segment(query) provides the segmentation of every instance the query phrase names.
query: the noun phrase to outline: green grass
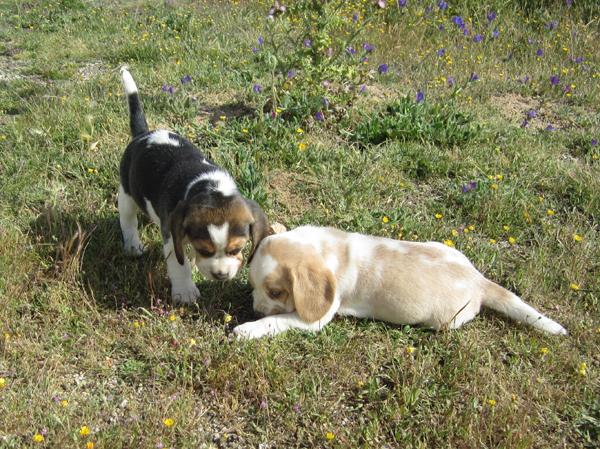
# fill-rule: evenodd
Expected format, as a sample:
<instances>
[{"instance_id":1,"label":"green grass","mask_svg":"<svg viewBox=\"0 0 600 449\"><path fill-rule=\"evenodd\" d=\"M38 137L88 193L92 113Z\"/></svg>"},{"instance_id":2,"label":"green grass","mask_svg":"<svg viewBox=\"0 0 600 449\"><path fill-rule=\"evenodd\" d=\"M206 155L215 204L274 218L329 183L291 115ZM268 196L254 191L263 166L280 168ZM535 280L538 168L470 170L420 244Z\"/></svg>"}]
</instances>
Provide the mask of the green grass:
<instances>
[{"instance_id":1,"label":"green grass","mask_svg":"<svg viewBox=\"0 0 600 449\"><path fill-rule=\"evenodd\" d=\"M0 341L0 447L82 447L93 441L96 448L213 447L487 447L597 447L600 440L600 232L600 148L591 141L600 138L598 12L595 2L576 2L571 10L561 2L526 2L522 9L509 2L451 2L449 11L424 14L424 4L409 1L407 9L387 8L387 22L374 22L369 31L374 72L365 92L339 122L273 120L255 112L265 101L252 93L252 85L269 78L251 60L257 37L266 31L264 17L271 2L85 2L76 0L21 2L10 0L0 6ZM438 333L366 320L336 319L320 334L293 332L262 341L241 342L231 339L231 327L253 317L246 274L227 284L198 280L203 297L196 308L172 310L158 229L142 219L142 237L150 250L135 261L123 255L116 206L119 159L128 141L128 119L117 67L127 62L140 88L149 124L179 130L233 174L244 193L260 202L271 219L292 226L310 223L409 240L450 240L484 272L569 329L568 338L549 337L487 312L458 331ZM473 32L482 31L487 38L479 44L459 34L449 17L459 14L472 20ZM538 112L525 129L520 126L531 108ZM391 65L388 75L376 75L381 61ZM413 103L418 89L426 92L425 104ZM499 15L490 27L485 16L491 8ZM175 87L174 96L161 91L163 83ZM559 74L561 85L553 88L548 79ZM194 82L182 86L180 79L190 73ZM464 194L461 187L474 181L476 188ZM361 7L349 1L348 16ZM493 28L501 31L497 40L488 37ZM575 85L570 96L563 91L564 84ZM33 442L35 433L45 434L42 443ZM446 86L450 75L456 79L455 89ZM558 19L555 31L544 25ZM473 71L481 80L467 82ZM78 433L85 424L91 435Z\"/></svg>"}]
</instances>

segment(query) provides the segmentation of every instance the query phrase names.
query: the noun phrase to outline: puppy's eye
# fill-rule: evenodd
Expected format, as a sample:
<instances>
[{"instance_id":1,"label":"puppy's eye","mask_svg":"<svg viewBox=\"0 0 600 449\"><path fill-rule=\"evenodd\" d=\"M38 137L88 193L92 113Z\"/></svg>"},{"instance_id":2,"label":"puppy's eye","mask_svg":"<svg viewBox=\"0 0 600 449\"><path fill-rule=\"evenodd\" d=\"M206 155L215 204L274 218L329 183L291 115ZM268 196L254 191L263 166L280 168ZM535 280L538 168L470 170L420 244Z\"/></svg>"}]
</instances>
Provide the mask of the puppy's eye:
<instances>
[{"instance_id":1,"label":"puppy's eye","mask_svg":"<svg viewBox=\"0 0 600 449\"><path fill-rule=\"evenodd\" d=\"M234 256L240 253L241 249L242 248L236 248L231 250L230 250L225 253L229 256Z\"/></svg>"},{"instance_id":2,"label":"puppy's eye","mask_svg":"<svg viewBox=\"0 0 600 449\"><path fill-rule=\"evenodd\" d=\"M282 295L282 291L280 290L275 289L271 289L268 291L268 295L273 299L277 299Z\"/></svg>"},{"instance_id":3,"label":"puppy's eye","mask_svg":"<svg viewBox=\"0 0 600 449\"><path fill-rule=\"evenodd\" d=\"M214 251L210 251L203 249L196 249L196 250L202 257L209 258L213 256L214 256L215 252Z\"/></svg>"}]
</instances>

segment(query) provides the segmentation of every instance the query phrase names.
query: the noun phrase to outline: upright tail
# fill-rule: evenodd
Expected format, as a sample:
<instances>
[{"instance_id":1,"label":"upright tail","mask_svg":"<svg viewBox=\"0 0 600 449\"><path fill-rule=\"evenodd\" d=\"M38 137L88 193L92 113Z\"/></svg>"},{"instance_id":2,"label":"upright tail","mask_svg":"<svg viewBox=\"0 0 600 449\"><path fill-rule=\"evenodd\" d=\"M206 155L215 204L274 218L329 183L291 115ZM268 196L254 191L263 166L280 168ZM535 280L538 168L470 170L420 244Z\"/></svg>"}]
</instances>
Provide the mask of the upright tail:
<instances>
[{"instance_id":1,"label":"upright tail","mask_svg":"<svg viewBox=\"0 0 600 449\"><path fill-rule=\"evenodd\" d=\"M488 280L484 288L484 294L483 305L506 315L514 320L528 324L539 330L552 334L559 335L565 335L569 332L558 323L546 317L532 307L527 304L514 294L500 286Z\"/></svg>"},{"instance_id":2,"label":"upright tail","mask_svg":"<svg viewBox=\"0 0 600 449\"><path fill-rule=\"evenodd\" d=\"M141 134L148 132L149 130L145 117L140 99L139 100L138 90L134 80L125 65L121 69L122 84L128 101L130 117L130 126L132 137L135 137Z\"/></svg>"}]
</instances>

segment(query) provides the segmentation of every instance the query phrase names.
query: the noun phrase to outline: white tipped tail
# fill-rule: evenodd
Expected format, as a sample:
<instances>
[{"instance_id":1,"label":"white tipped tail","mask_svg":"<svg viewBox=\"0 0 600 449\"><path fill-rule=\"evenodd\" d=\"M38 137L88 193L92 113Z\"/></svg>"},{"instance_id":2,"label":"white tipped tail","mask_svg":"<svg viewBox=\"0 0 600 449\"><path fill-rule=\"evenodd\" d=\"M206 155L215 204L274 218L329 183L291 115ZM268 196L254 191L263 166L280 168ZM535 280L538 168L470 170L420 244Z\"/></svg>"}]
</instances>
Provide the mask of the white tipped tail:
<instances>
[{"instance_id":1,"label":"white tipped tail","mask_svg":"<svg viewBox=\"0 0 600 449\"><path fill-rule=\"evenodd\" d=\"M138 91L136 84L128 70L127 66L123 66L120 70L121 74L123 87L126 95L137 93Z\"/></svg>"},{"instance_id":2,"label":"white tipped tail","mask_svg":"<svg viewBox=\"0 0 600 449\"><path fill-rule=\"evenodd\" d=\"M514 320L528 324L541 331L556 335L564 335L568 334L565 328L556 322L546 317L523 301L513 293L494 283L486 280L484 291L483 305L506 315Z\"/></svg>"}]
</instances>

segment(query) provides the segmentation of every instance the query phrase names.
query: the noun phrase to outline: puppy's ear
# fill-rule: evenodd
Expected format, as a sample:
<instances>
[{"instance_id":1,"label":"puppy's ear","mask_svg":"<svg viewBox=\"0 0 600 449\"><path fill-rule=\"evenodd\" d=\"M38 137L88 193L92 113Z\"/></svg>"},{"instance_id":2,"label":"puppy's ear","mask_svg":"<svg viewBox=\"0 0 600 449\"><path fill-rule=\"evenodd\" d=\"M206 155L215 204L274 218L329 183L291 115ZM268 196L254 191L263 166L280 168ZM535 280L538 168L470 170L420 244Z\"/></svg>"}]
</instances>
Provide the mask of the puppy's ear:
<instances>
[{"instance_id":1,"label":"puppy's ear","mask_svg":"<svg viewBox=\"0 0 600 449\"><path fill-rule=\"evenodd\" d=\"M252 214L254 222L250 224L250 234L253 244L250 255L248 259L248 264L251 261L261 241L266 237L274 233L273 232L269 224L267 216L256 202L249 199L244 199Z\"/></svg>"},{"instance_id":2,"label":"puppy's ear","mask_svg":"<svg viewBox=\"0 0 600 449\"><path fill-rule=\"evenodd\" d=\"M174 249L177 260L180 265L184 265L184 260L183 243L185 236L184 228L183 224L186 212L187 212L187 203L180 201L170 216L169 229L173 242Z\"/></svg>"},{"instance_id":3,"label":"puppy's ear","mask_svg":"<svg viewBox=\"0 0 600 449\"><path fill-rule=\"evenodd\" d=\"M327 312L333 303L336 287L336 281L332 272L325 266L324 261L320 258L303 260L299 265L291 270L292 288L292 292L296 310L303 321L310 323L320 320Z\"/></svg>"}]
</instances>

